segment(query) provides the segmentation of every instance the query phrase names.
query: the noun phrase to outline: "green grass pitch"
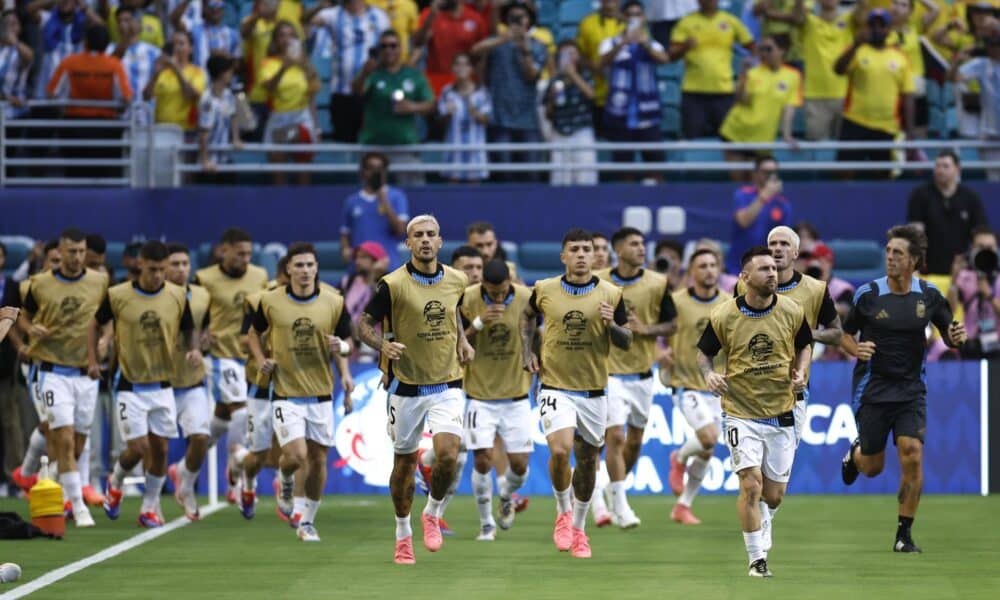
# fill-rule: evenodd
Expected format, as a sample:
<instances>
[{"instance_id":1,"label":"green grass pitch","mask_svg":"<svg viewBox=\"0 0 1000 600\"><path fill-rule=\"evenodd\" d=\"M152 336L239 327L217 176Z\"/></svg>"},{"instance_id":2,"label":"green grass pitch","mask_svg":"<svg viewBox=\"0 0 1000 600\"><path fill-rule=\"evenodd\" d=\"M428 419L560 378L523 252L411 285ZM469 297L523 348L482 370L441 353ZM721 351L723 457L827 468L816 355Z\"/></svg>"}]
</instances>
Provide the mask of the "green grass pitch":
<instances>
[{"instance_id":1,"label":"green grass pitch","mask_svg":"<svg viewBox=\"0 0 1000 600\"><path fill-rule=\"evenodd\" d=\"M397 566L392 563L394 522L388 497L344 496L326 498L316 524L324 541L309 546L298 541L292 530L275 518L272 499L261 499L256 518L247 523L233 506L38 591L33 597L62 599L315 598L435 600L495 598L679 598L684 599L751 598L890 598L896 600L1000 597L1000 543L997 531L1000 497L925 496L913 532L924 555L902 555L891 552L895 529L895 497L789 496L775 519L775 546L769 558L773 580L750 579L746 573L746 559L732 497L699 497L694 510L704 523L694 527L679 526L668 519L672 498L638 496L631 501L644 524L631 532L588 526L594 558L582 561L556 551L551 539L554 511L552 498L535 497L510 531L501 533L493 544L474 540L479 524L473 499L467 496L456 498L445 516L459 535L446 539L442 551L431 555L422 546L418 513L425 501L418 497L413 517L417 566ZM15 561L24 568L21 584L139 533L134 521L139 499L127 498L118 522L110 522L96 511L97 529L72 530L63 541L0 542L0 562ZM0 508L27 514L26 502L4 499ZM180 515L171 497L163 497L168 520ZM0 586L0 595L16 585Z\"/></svg>"}]
</instances>

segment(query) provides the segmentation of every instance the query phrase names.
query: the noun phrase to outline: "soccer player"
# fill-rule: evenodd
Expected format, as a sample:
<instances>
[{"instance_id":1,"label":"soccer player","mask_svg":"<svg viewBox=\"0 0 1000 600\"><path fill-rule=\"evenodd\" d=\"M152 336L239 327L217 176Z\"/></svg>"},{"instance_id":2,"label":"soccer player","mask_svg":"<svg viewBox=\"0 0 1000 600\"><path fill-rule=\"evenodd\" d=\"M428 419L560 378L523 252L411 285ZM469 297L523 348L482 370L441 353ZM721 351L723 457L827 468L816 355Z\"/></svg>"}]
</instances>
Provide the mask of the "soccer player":
<instances>
[{"instance_id":1,"label":"soccer player","mask_svg":"<svg viewBox=\"0 0 1000 600\"><path fill-rule=\"evenodd\" d=\"M887 438L891 430L901 467L897 532L893 548L894 552L917 553L922 552L912 538L911 530L922 491L922 458L926 424L926 387L923 376L926 358L926 327L932 322L948 346L957 347L967 340L964 325L954 320L946 300L934 285L914 275L925 259L927 239L923 232L911 225L893 227L887 232L886 259L886 276L857 288L852 309L844 325L843 348L858 360L854 368L853 395L859 437L852 444L842 463L842 479L847 486L853 484L860 472L869 477L876 477L884 468ZM860 331L860 342L852 337Z\"/></svg>"},{"instance_id":2,"label":"soccer player","mask_svg":"<svg viewBox=\"0 0 1000 600\"><path fill-rule=\"evenodd\" d=\"M494 441L498 435L502 440L509 465L505 478L500 478L500 527L505 530L511 527L516 512L511 495L523 485L527 477L530 454L533 450L532 429L534 424L528 399L532 378L523 368L521 341L519 333L520 318L532 293L529 288L512 282L510 272L503 260L491 260L485 267L482 282L470 286L466 291L461 310L463 321L472 332L470 340L475 350L475 359L467 366L465 374L465 391L469 400L465 418L467 445L474 453L472 484L480 516L481 529L477 540L490 541L495 540L497 524L492 514L492 478L490 474L493 465Z\"/></svg>"},{"instance_id":3,"label":"soccer player","mask_svg":"<svg viewBox=\"0 0 1000 600\"><path fill-rule=\"evenodd\" d=\"M557 515L553 538L558 551L572 550L573 557L589 558L592 552L584 529L596 478L596 468L607 422L608 402L605 388L608 380L608 356L611 344L627 351L634 335L626 326L628 319L621 289L593 274L594 245L592 233L580 229L571 229L563 237L561 259L566 268L565 275L538 281L520 321L524 368L532 373L540 373L541 389L538 396L539 415L550 451L549 471L557 504ZM540 362L532 347L539 314L544 317L545 333L542 339ZM572 449L576 459L576 469L571 471L569 459Z\"/></svg>"},{"instance_id":4,"label":"soccer player","mask_svg":"<svg viewBox=\"0 0 1000 600\"><path fill-rule=\"evenodd\" d=\"M594 259L592 268L594 272L608 268L611 266L609 248L609 243L607 237L603 234L599 232L593 232L593 237Z\"/></svg>"},{"instance_id":5,"label":"soccer player","mask_svg":"<svg viewBox=\"0 0 1000 600\"><path fill-rule=\"evenodd\" d=\"M741 481L737 509L750 564L749 576L770 577L761 528L760 500L762 496L769 506L778 506L786 488L795 453L794 412L795 394L805 389L805 372L811 357L812 334L802 307L794 301L776 293L778 282L776 262L767 247L755 246L743 253L740 279L748 292L715 307L699 343L698 364L709 390L722 396L725 432L733 467ZM715 373L713 360L722 351L726 356L725 374Z\"/></svg>"},{"instance_id":6,"label":"soccer player","mask_svg":"<svg viewBox=\"0 0 1000 600\"><path fill-rule=\"evenodd\" d=\"M673 293L672 297L677 314L676 331L669 341L673 358L669 368L670 382L674 387L673 401L695 433L695 437L690 438L677 450L670 454L672 468L669 479L672 491L680 496L671 511L671 519L681 524L696 525L701 522L690 509L707 471L713 450L720 437L722 422L722 408L719 396L710 392L697 360L697 344L708 324L712 309L733 297L719 288L721 261L713 249L703 248L692 253L687 270L692 286ZM720 372L722 365L716 365L716 371Z\"/></svg>"},{"instance_id":7,"label":"soccer player","mask_svg":"<svg viewBox=\"0 0 1000 600\"><path fill-rule=\"evenodd\" d=\"M192 520L200 519L194 488L208 448L210 425L211 405L205 385L205 364L190 365L187 356L190 349L184 342L181 335L175 348L172 374L170 380L174 395L178 424L187 440L186 453L180 461L168 467L168 474L174 486L175 498L184 510L187 517ZM208 321L209 294L205 288L189 283L191 270L190 253L187 247L181 244L168 244L167 249L166 280L184 289L193 321L200 331L205 329Z\"/></svg>"},{"instance_id":8,"label":"soccer player","mask_svg":"<svg viewBox=\"0 0 1000 600\"><path fill-rule=\"evenodd\" d=\"M97 377L88 377L86 348L87 327L107 291L108 275L85 269L86 237L82 231L71 227L59 235L60 267L39 273L31 278L23 303L23 316L29 326L26 332L30 337L27 355L37 363L35 384L37 401L43 407L39 417L47 421L49 445L58 461L59 480L77 527L91 527L95 524L83 499L81 478L77 463L85 445L92 422L98 394Z\"/></svg>"},{"instance_id":9,"label":"soccer player","mask_svg":"<svg viewBox=\"0 0 1000 600\"><path fill-rule=\"evenodd\" d=\"M452 253L451 262L452 267L466 274L471 286L482 282L485 258L477 249L471 246L461 246Z\"/></svg>"},{"instance_id":10,"label":"soccer player","mask_svg":"<svg viewBox=\"0 0 1000 600\"><path fill-rule=\"evenodd\" d=\"M110 519L118 519L123 498L122 485L126 476L141 460L146 470L146 481L138 522L141 527L154 528L164 525L159 499L166 476L169 439L177 437L177 412L170 382L179 336L188 350L184 355L190 369L196 368L203 361L185 288L166 281L168 250L165 244L155 240L144 243L139 256L139 278L116 285L108 290L90 325L86 347L89 376L99 377L98 346L98 331L114 320L114 343L118 364L114 387L119 419L118 427L128 447L120 454L108 481L104 509Z\"/></svg>"},{"instance_id":11,"label":"soccer player","mask_svg":"<svg viewBox=\"0 0 1000 600\"><path fill-rule=\"evenodd\" d=\"M253 250L251 237L245 230L230 228L224 232L221 241L222 258L221 263L197 270L195 283L204 287L210 293L209 326L210 379L215 406L214 416L211 423L209 446L214 445L222 435L228 431L229 461L227 478L230 488L227 492L227 500L234 504L238 498L235 466L232 462L235 456L244 446L247 428L245 365L247 354L239 338L243 315L244 301L247 295L265 288L268 278L265 269L249 263Z\"/></svg>"},{"instance_id":12,"label":"soccer player","mask_svg":"<svg viewBox=\"0 0 1000 600\"><path fill-rule=\"evenodd\" d=\"M826 283L795 270L794 265L799 253L799 235L788 226L777 226L768 233L767 241L778 270L778 282L777 293L789 297L802 307L811 330L814 341L833 346L839 345L843 334L840 318L833 300L828 291ZM808 387L811 363L808 364L804 373L807 388L796 394L795 413L795 431L796 447L800 441L806 418L806 407L809 396ZM772 519L778 508L761 501L762 528L765 551L769 551L772 544ZM738 281L736 291L737 295L743 294L745 288Z\"/></svg>"},{"instance_id":13,"label":"soccer player","mask_svg":"<svg viewBox=\"0 0 1000 600\"><path fill-rule=\"evenodd\" d=\"M439 550L442 544L439 520L441 504L452 481L463 430L464 394L462 390L463 365L473 360L474 351L466 339L458 311L467 283L466 275L437 261L442 242L439 223L432 215L419 215L408 222L406 243L412 255L410 262L381 278L374 297L358 320L357 327L360 339L387 359L386 375L389 379L388 422L395 453L390 485L396 516L396 545L394 561L398 564L414 564L410 511L413 496L416 453L426 419L432 432L436 458L431 478L431 491L422 516L424 544L432 552ZM372 327L382 321L383 336L376 333Z\"/></svg>"},{"instance_id":14,"label":"soccer player","mask_svg":"<svg viewBox=\"0 0 1000 600\"><path fill-rule=\"evenodd\" d=\"M290 284L262 294L247 340L259 373L272 376L272 423L282 451L279 464L282 486L291 487L293 477L300 467L309 465L305 482L306 501L297 532L299 539L308 542L319 542L320 538L314 524L326 479L326 458L334 441L334 423L332 401L334 382L331 360L342 361L351 349L346 341L351 335L351 324L342 296L321 288L317 283L318 265L315 250L311 244L299 242L289 246L287 268ZM341 368L343 386L348 395L353 387L349 372ZM262 338L267 333L272 357L264 355Z\"/></svg>"},{"instance_id":15,"label":"soccer player","mask_svg":"<svg viewBox=\"0 0 1000 600\"><path fill-rule=\"evenodd\" d=\"M493 225L484 221L478 221L469 225L466 230L467 236L467 245L476 248L482 256L485 263L497 258L505 261L511 273L512 281L520 282L515 263L507 259L506 253L495 232Z\"/></svg>"},{"instance_id":16,"label":"soccer player","mask_svg":"<svg viewBox=\"0 0 1000 600\"><path fill-rule=\"evenodd\" d=\"M612 347L608 359L608 409L605 441L607 446L605 460L610 481L608 488L613 515L609 514L604 488L598 484L592 501L595 520L600 527L613 521L623 529L635 528L641 522L628 503L624 481L638 459L653 395L652 366L656 360L656 338L670 335L675 331L676 312L665 275L644 268L646 248L642 233L638 229L626 227L612 233L611 244L618 258L618 266L597 271L599 277L621 288L628 318L627 326L633 333L632 345L627 351ZM594 235L595 249L604 241L606 254L607 240Z\"/></svg>"}]
</instances>

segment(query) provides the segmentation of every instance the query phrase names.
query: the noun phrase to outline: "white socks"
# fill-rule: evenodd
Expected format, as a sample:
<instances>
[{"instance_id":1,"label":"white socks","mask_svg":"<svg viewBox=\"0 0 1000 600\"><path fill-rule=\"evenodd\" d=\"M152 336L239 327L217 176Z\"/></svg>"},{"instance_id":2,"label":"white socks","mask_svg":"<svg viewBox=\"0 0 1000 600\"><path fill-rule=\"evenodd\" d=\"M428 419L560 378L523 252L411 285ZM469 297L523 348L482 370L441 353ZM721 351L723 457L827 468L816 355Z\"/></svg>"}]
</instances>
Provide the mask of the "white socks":
<instances>
[{"instance_id":1,"label":"white socks","mask_svg":"<svg viewBox=\"0 0 1000 600\"><path fill-rule=\"evenodd\" d=\"M313 500L306 497L304 500L303 512L300 524L304 524L306 523L313 524L321 502L321 500Z\"/></svg>"},{"instance_id":2,"label":"white socks","mask_svg":"<svg viewBox=\"0 0 1000 600\"><path fill-rule=\"evenodd\" d=\"M120 462L116 461L113 470L111 482L114 489L119 489L123 486L125 477L128 475L127 471L121 466Z\"/></svg>"},{"instance_id":3,"label":"white socks","mask_svg":"<svg viewBox=\"0 0 1000 600\"><path fill-rule=\"evenodd\" d=\"M492 477L490 473L483 474L473 469L471 479L474 494L476 499L481 525L496 524L492 515Z\"/></svg>"},{"instance_id":4,"label":"white socks","mask_svg":"<svg viewBox=\"0 0 1000 600\"><path fill-rule=\"evenodd\" d=\"M421 465L425 467L432 467L436 456L433 447L428 447L421 455ZM428 487L431 482L427 482Z\"/></svg>"},{"instance_id":5,"label":"white socks","mask_svg":"<svg viewBox=\"0 0 1000 600\"><path fill-rule=\"evenodd\" d=\"M90 438L88 437L83 448L80 456L77 460L77 465L80 476L81 485L86 486L91 485L90 478L90 469L91 445Z\"/></svg>"},{"instance_id":6,"label":"white socks","mask_svg":"<svg viewBox=\"0 0 1000 600\"><path fill-rule=\"evenodd\" d=\"M752 532L743 532L744 540L749 559L749 563L751 564L759 559L766 558L762 540L762 533L760 529Z\"/></svg>"},{"instance_id":7,"label":"white socks","mask_svg":"<svg viewBox=\"0 0 1000 600\"><path fill-rule=\"evenodd\" d=\"M498 488L499 496L503 499L508 499L518 490L522 487L528 476L528 468L523 475L518 475L509 468L504 477L498 479Z\"/></svg>"},{"instance_id":8,"label":"white socks","mask_svg":"<svg viewBox=\"0 0 1000 600\"><path fill-rule=\"evenodd\" d=\"M232 412L230 418L228 429L228 444L230 451L234 453L245 445L247 436L248 410L244 407Z\"/></svg>"},{"instance_id":9,"label":"white socks","mask_svg":"<svg viewBox=\"0 0 1000 600\"><path fill-rule=\"evenodd\" d=\"M693 456L704 452L704 449L701 443L696 436L689 437L678 451L677 460L684 465Z\"/></svg>"},{"instance_id":10,"label":"white socks","mask_svg":"<svg viewBox=\"0 0 1000 600\"><path fill-rule=\"evenodd\" d=\"M428 501L423 513L423 514L436 517L440 517L443 510L443 500L438 500L428 494Z\"/></svg>"},{"instance_id":11,"label":"white socks","mask_svg":"<svg viewBox=\"0 0 1000 600\"><path fill-rule=\"evenodd\" d=\"M306 497L302 496L293 496L293 515L296 514L300 515L300 517L304 514Z\"/></svg>"},{"instance_id":12,"label":"white socks","mask_svg":"<svg viewBox=\"0 0 1000 600\"><path fill-rule=\"evenodd\" d=\"M216 416L213 416L210 423L209 447L215 446L220 438L229 430L229 421L220 418Z\"/></svg>"},{"instance_id":13,"label":"white socks","mask_svg":"<svg viewBox=\"0 0 1000 600\"><path fill-rule=\"evenodd\" d=\"M611 481L610 488L614 513L620 516L632 511L628 503L626 490L625 481L617 481L612 483Z\"/></svg>"},{"instance_id":14,"label":"white socks","mask_svg":"<svg viewBox=\"0 0 1000 600\"><path fill-rule=\"evenodd\" d=\"M45 455L47 450L47 442L45 436L36 428L30 435L29 442L21 466L21 474L27 478L39 472L40 467L40 460L41 456Z\"/></svg>"},{"instance_id":15,"label":"white socks","mask_svg":"<svg viewBox=\"0 0 1000 600\"><path fill-rule=\"evenodd\" d=\"M572 527L575 529L584 530L586 522L586 518L589 511L591 502L589 501L582 501L576 498L573 508L573 522Z\"/></svg>"},{"instance_id":16,"label":"white socks","mask_svg":"<svg viewBox=\"0 0 1000 600\"><path fill-rule=\"evenodd\" d=\"M192 472L187 469L185 459L182 458L178 466L178 472L180 479L180 486L183 491L187 493L193 493L195 484L200 470Z\"/></svg>"},{"instance_id":17,"label":"white socks","mask_svg":"<svg viewBox=\"0 0 1000 600\"><path fill-rule=\"evenodd\" d=\"M709 461L699 456L695 456L688 465L686 470L687 476L683 491L678 500L679 504L690 507L694 499L700 490L701 484L708 468Z\"/></svg>"},{"instance_id":18,"label":"white socks","mask_svg":"<svg viewBox=\"0 0 1000 600\"><path fill-rule=\"evenodd\" d=\"M408 537L412 537L412 532L410 520L410 516L408 515L404 517L395 517L396 525L395 535L397 541Z\"/></svg>"},{"instance_id":19,"label":"white socks","mask_svg":"<svg viewBox=\"0 0 1000 600\"><path fill-rule=\"evenodd\" d=\"M65 501L71 502L75 510L77 506L83 503L82 494L82 488L80 475L79 471L73 471L64 473L59 475L59 482L63 489Z\"/></svg>"},{"instance_id":20,"label":"white socks","mask_svg":"<svg viewBox=\"0 0 1000 600\"><path fill-rule=\"evenodd\" d=\"M142 509L141 513L153 512L158 514L160 505L160 497L166 476L155 476L148 473L146 475L145 489L143 493Z\"/></svg>"},{"instance_id":21,"label":"white socks","mask_svg":"<svg viewBox=\"0 0 1000 600\"><path fill-rule=\"evenodd\" d=\"M558 514L566 513L571 511L573 506L572 497L572 485L561 491L557 490L553 487L553 491L556 499L556 508Z\"/></svg>"}]
</instances>

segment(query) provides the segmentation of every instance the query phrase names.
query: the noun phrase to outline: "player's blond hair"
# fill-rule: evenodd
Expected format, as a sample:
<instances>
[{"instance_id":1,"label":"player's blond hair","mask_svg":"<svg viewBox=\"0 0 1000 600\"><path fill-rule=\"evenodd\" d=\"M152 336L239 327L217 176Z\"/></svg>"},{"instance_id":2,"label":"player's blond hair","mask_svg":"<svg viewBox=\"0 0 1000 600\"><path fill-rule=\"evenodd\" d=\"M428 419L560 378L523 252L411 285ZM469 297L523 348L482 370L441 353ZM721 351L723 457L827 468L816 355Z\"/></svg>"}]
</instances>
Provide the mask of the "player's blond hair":
<instances>
[{"instance_id":1,"label":"player's blond hair","mask_svg":"<svg viewBox=\"0 0 1000 600\"><path fill-rule=\"evenodd\" d=\"M433 223L436 228L440 231L440 226L436 218L430 214L423 214L413 217L407 224L406 229L407 237L410 233L412 228L419 224L426 222Z\"/></svg>"},{"instance_id":2,"label":"player's blond hair","mask_svg":"<svg viewBox=\"0 0 1000 600\"><path fill-rule=\"evenodd\" d=\"M770 230L767 237L767 243L769 244L773 236L777 234L783 234L789 237L790 240L795 249L798 250L800 245L800 236L791 228L787 226L781 225Z\"/></svg>"}]
</instances>

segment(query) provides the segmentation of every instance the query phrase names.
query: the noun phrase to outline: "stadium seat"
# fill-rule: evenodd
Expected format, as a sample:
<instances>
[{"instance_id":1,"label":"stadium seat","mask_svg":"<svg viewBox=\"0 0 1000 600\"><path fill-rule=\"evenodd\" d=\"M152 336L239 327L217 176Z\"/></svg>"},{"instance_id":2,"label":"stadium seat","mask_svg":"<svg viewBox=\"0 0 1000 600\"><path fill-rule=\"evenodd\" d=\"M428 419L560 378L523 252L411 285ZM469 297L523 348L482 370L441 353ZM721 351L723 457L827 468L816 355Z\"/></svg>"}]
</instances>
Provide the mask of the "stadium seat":
<instances>
[{"instance_id":1,"label":"stadium seat","mask_svg":"<svg viewBox=\"0 0 1000 600\"><path fill-rule=\"evenodd\" d=\"M464 240L445 240L439 253L439 261L445 264L451 265L452 259L452 253L458 248L466 243Z\"/></svg>"},{"instance_id":2,"label":"stadium seat","mask_svg":"<svg viewBox=\"0 0 1000 600\"><path fill-rule=\"evenodd\" d=\"M879 244L871 240L856 240L834 239L826 242L834 254L834 274L857 285L884 276L883 249Z\"/></svg>"},{"instance_id":3,"label":"stadium seat","mask_svg":"<svg viewBox=\"0 0 1000 600\"><path fill-rule=\"evenodd\" d=\"M660 98L663 105L669 107L680 107L681 91L680 86L678 82L673 80L659 80L658 85L660 92Z\"/></svg>"},{"instance_id":4,"label":"stadium seat","mask_svg":"<svg viewBox=\"0 0 1000 600\"><path fill-rule=\"evenodd\" d=\"M942 98L942 88L933 78L927 78L926 83L926 98L927 102L930 107L941 106L943 105Z\"/></svg>"},{"instance_id":5,"label":"stadium seat","mask_svg":"<svg viewBox=\"0 0 1000 600\"><path fill-rule=\"evenodd\" d=\"M343 259L341 255L341 247L339 241L320 241L314 243L314 247L317 253L317 260L322 271L334 270L343 271L347 269L348 265Z\"/></svg>"},{"instance_id":6,"label":"stadium seat","mask_svg":"<svg viewBox=\"0 0 1000 600\"><path fill-rule=\"evenodd\" d=\"M24 241L9 241L5 242L6 248L5 265L4 270L8 272L15 270L24 262L31 250L32 245L26 240Z\"/></svg>"},{"instance_id":7,"label":"stadium seat","mask_svg":"<svg viewBox=\"0 0 1000 600\"><path fill-rule=\"evenodd\" d=\"M663 65L659 65L657 68L657 73L658 77L679 80L683 77L684 70L683 63L679 61Z\"/></svg>"},{"instance_id":8,"label":"stadium seat","mask_svg":"<svg viewBox=\"0 0 1000 600\"><path fill-rule=\"evenodd\" d=\"M664 108L663 113L663 118L661 122L661 129L666 137L674 139L679 137L681 130L681 119L679 109L669 106Z\"/></svg>"},{"instance_id":9,"label":"stadium seat","mask_svg":"<svg viewBox=\"0 0 1000 600\"><path fill-rule=\"evenodd\" d=\"M115 270L122 268L122 258L126 242L108 241L106 251L106 259L111 268Z\"/></svg>"},{"instance_id":10,"label":"stadium seat","mask_svg":"<svg viewBox=\"0 0 1000 600\"><path fill-rule=\"evenodd\" d=\"M321 281L326 283L335 287L339 287L343 278L347 272L346 270L330 270L324 269L319 271L319 277Z\"/></svg>"},{"instance_id":11,"label":"stadium seat","mask_svg":"<svg viewBox=\"0 0 1000 600\"><path fill-rule=\"evenodd\" d=\"M521 270L520 275L529 285L540 279L555 276L563 272L565 268L560 260L561 246L560 242L525 242L520 245L519 254Z\"/></svg>"},{"instance_id":12,"label":"stadium seat","mask_svg":"<svg viewBox=\"0 0 1000 600\"><path fill-rule=\"evenodd\" d=\"M559 4L558 19L561 24L577 24L586 16L595 10L594 3L589 0L562 0Z\"/></svg>"}]
</instances>

